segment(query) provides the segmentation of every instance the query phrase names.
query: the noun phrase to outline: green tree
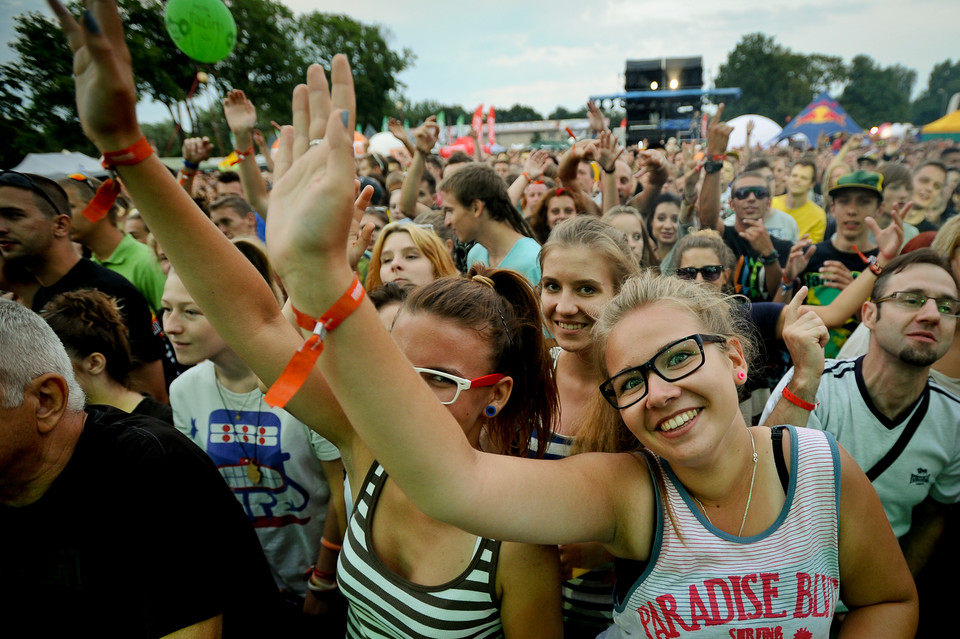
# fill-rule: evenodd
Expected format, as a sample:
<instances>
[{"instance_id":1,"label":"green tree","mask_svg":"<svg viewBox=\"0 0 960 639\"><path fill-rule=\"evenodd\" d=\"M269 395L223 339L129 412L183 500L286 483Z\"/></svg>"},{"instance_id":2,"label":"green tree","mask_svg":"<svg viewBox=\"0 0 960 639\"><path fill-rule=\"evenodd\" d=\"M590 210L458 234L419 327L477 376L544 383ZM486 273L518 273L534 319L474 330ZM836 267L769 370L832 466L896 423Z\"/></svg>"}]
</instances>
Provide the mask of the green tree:
<instances>
[{"instance_id":1,"label":"green tree","mask_svg":"<svg viewBox=\"0 0 960 639\"><path fill-rule=\"evenodd\" d=\"M226 0L237 26L237 44L229 56L214 65L212 73L217 90L224 93L231 89L242 89L257 108L259 124L262 128L272 120L289 124L292 92L297 83L304 82L307 54L298 44L302 39L298 22L289 8L274 0Z\"/></svg>"},{"instance_id":2,"label":"green tree","mask_svg":"<svg viewBox=\"0 0 960 639\"><path fill-rule=\"evenodd\" d=\"M414 62L414 54L407 48L398 53L389 48L387 41L391 34L383 27L362 24L345 15L327 14L312 12L301 17L298 22L302 39L305 59L325 63L326 68L336 52L346 54L353 71L357 109L357 122L363 125L369 124L379 129L383 116L396 111L390 95L402 85L395 77Z\"/></svg>"},{"instance_id":3,"label":"green tree","mask_svg":"<svg viewBox=\"0 0 960 639\"><path fill-rule=\"evenodd\" d=\"M14 28L16 36L11 45L17 57L14 61L0 66L0 113L3 123L2 129L7 136L0 152L0 159L5 167L15 166L28 152L57 151L67 149L84 152L94 155L96 151L83 135L76 112L72 74L72 54L58 27L44 15L32 12L16 16Z\"/></svg>"},{"instance_id":4,"label":"green tree","mask_svg":"<svg viewBox=\"0 0 960 639\"><path fill-rule=\"evenodd\" d=\"M395 100L391 100L392 108L390 115L402 121L407 120L413 128L418 125L431 115L438 115L443 111L448 125L455 123L457 118L462 115L468 121L472 115L472 111L468 112L462 105L445 105L435 100L426 100L421 102L413 103L408 100L401 94L395 94ZM396 108L398 104L403 105L401 109ZM496 119L500 119L499 112Z\"/></svg>"},{"instance_id":5,"label":"green tree","mask_svg":"<svg viewBox=\"0 0 960 639\"><path fill-rule=\"evenodd\" d=\"M934 66L929 78L927 89L920 94L912 106L912 123L919 125L927 124L943 116L950 97L955 93L960 91L960 59L955 63L948 59Z\"/></svg>"},{"instance_id":6,"label":"green tree","mask_svg":"<svg viewBox=\"0 0 960 639\"><path fill-rule=\"evenodd\" d=\"M916 72L898 65L883 68L877 65L873 59L865 55L859 55L854 57L850 66L850 79L843 92L838 99L842 106L857 123L866 128L885 122L903 122L910 118L910 97L916 78Z\"/></svg>"},{"instance_id":7,"label":"green tree","mask_svg":"<svg viewBox=\"0 0 960 639\"><path fill-rule=\"evenodd\" d=\"M729 54L726 62L720 65L715 82L716 88L739 87L743 92L741 100L728 104L723 116L731 118L744 113L758 113L782 123L787 116L793 116L806 106L815 95L847 79L847 71L840 57L817 54L807 55L796 53L776 43L775 39L759 32L744 36Z\"/></svg>"},{"instance_id":8,"label":"green tree","mask_svg":"<svg viewBox=\"0 0 960 639\"><path fill-rule=\"evenodd\" d=\"M507 109L496 108L496 122L520 122L544 120L543 116L531 106L518 104L515 104Z\"/></svg>"},{"instance_id":9,"label":"green tree","mask_svg":"<svg viewBox=\"0 0 960 639\"><path fill-rule=\"evenodd\" d=\"M548 115L547 119L553 120L570 119L578 119L587 117L587 109L585 105L581 110L571 111L559 105L555 110Z\"/></svg>"}]
</instances>

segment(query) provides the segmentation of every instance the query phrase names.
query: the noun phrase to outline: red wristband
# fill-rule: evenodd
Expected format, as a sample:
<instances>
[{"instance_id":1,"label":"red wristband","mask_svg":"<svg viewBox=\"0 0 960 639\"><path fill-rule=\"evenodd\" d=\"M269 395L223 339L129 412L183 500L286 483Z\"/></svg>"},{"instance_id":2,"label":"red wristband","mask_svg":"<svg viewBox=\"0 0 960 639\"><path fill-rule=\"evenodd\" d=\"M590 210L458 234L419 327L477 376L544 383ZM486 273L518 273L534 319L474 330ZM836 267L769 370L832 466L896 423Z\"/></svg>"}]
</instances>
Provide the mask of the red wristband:
<instances>
[{"instance_id":1,"label":"red wristband","mask_svg":"<svg viewBox=\"0 0 960 639\"><path fill-rule=\"evenodd\" d=\"M101 163L104 168L111 170L119 166L130 166L138 164L153 154L153 147L147 142L146 138L142 136L139 140L129 147L115 151L104 152Z\"/></svg>"},{"instance_id":2,"label":"red wristband","mask_svg":"<svg viewBox=\"0 0 960 639\"><path fill-rule=\"evenodd\" d=\"M802 399L797 396L785 387L783 387L782 396L788 401L798 407L808 411L812 411L819 407L820 403L813 404Z\"/></svg>"},{"instance_id":3,"label":"red wristband","mask_svg":"<svg viewBox=\"0 0 960 639\"><path fill-rule=\"evenodd\" d=\"M863 261L875 275L879 276L883 272L883 268L877 262L877 256L867 256L859 250L856 245L852 245L853 250L858 254Z\"/></svg>"},{"instance_id":4,"label":"red wristband","mask_svg":"<svg viewBox=\"0 0 960 639\"><path fill-rule=\"evenodd\" d=\"M234 150L234 154L236 155L236 160L231 160L229 164L232 166L241 162L247 157L254 154L255 149L252 145L250 148L245 151Z\"/></svg>"},{"instance_id":5,"label":"red wristband","mask_svg":"<svg viewBox=\"0 0 960 639\"><path fill-rule=\"evenodd\" d=\"M299 326L314 332L295 353L278 379L273 383L265 397L265 401L272 407L283 408L302 386L323 350L324 344L324 337L359 307L365 295L365 292L357 277L345 293L318 319L312 318L292 307Z\"/></svg>"}]
</instances>

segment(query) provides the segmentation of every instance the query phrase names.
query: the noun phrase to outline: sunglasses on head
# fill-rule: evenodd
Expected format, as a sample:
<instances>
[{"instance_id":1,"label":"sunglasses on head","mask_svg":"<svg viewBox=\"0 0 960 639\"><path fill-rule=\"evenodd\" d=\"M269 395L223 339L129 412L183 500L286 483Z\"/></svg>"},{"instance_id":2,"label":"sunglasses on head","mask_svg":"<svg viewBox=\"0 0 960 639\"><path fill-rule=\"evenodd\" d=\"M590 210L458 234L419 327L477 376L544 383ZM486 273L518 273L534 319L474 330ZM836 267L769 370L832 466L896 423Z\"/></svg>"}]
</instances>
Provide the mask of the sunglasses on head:
<instances>
[{"instance_id":1,"label":"sunglasses on head","mask_svg":"<svg viewBox=\"0 0 960 639\"><path fill-rule=\"evenodd\" d=\"M46 192L32 179L27 175L14 171L4 170L0 172L0 186L10 186L29 190L41 196L52 208L55 213L59 213L60 209Z\"/></svg>"},{"instance_id":2,"label":"sunglasses on head","mask_svg":"<svg viewBox=\"0 0 960 639\"><path fill-rule=\"evenodd\" d=\"M751 193L758 199L765 199L770 196L770 192L766 187L756 186L739 187L733 194L733 197L738 200L744 200L748 198Z\"/></svg>"},{"instance_id":3,"label":"sunglasses on head","mask_svg":"<svg viewBox=\"0 0 960 639\"><path fill-rule=\"evenodd\" d=\"M698 268L690 267L677 268L676 273L679 278L686 280L695 280L699 272L702 276L704 281L712 282L719 279L724 270L721 265L709 265Z\"/></svg>"}]
</instances>

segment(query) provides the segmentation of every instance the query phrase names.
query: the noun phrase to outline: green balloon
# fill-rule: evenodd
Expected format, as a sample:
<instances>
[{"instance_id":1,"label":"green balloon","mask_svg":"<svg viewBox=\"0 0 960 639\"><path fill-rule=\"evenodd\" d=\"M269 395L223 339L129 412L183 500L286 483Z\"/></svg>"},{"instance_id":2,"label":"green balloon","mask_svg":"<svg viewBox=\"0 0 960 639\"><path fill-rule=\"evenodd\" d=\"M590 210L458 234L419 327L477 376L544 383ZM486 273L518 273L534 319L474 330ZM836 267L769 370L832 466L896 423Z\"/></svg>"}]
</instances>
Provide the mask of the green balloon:
<instances>
[{"instance_id":1,"label":"green balloon","mask_svg":"<svg viewBox=\"0 0 960 639\"><path fill-rule=\"evenodd\" d=\"M228 56L236 44L236 24L229 10L221 0L169 0L166 5L165 22L167 30L177 47L188 56L202 63L215 63Z\"/></svg>"}]
</instances>

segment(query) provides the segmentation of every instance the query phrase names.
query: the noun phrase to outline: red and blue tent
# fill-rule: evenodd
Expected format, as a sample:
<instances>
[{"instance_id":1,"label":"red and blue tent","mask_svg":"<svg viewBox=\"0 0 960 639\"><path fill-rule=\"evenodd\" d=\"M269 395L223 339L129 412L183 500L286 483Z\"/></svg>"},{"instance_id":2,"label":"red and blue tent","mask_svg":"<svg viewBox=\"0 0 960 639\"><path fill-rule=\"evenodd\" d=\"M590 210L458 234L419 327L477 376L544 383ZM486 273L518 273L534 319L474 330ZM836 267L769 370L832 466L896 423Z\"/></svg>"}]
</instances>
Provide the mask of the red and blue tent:
<instances>
[{"instance_id":1,"label":"red and blue tent","mask_svg":"<svg viewBox=\"0 0 960 639\"><path fill-rule=\"evenodd\" d=\"M840 132L846 132L852 134L863 133L862 129L828 93L823 92L802 110L770 143L775 143L799 134L805 135L811 144L815 144L821 134L829 135Z\"/></svg>"}]
</instances>

